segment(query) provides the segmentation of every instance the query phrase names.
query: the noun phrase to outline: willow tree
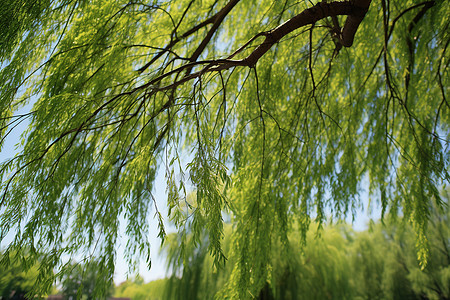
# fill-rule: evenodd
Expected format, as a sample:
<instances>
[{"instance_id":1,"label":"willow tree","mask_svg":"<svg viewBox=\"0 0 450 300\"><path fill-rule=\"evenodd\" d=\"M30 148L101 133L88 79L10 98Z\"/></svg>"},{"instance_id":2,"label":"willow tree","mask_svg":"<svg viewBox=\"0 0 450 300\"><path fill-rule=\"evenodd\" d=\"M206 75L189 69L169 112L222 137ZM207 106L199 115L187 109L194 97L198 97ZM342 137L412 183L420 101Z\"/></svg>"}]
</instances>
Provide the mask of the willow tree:
<instances>
[{"instance_id":1,"label":"willow tree","mask_svg":"<svg viewBox=\"0 0 450 300\"><path fill-rule=\"evenodd\" d=\"M426 231L430 200L439 201L438 187L449 180L449 42L450 7L446 1L380 0L325 1L153 0L52 0L41 1L19 0L2 2L0 39L1 71L1 145L13 128L26 119L30 122L17 155L1 164L1 237L10 232L16 235L6 251L47 252L41 260L42 287L55 268L64 271L64 257L92 258L113 272L120 220L125 220L128 235L127 256L131 264L141 255L151 261L147 234L149 226L158 226L161 239L165 237L164 222L152 193L157 172L164 173L167 183L169 216L183 233L187 221L194 232L206 231L208 238L205 242L219 266L225 259L221 246L224 211L235 221L234 252L237 257L230 285L242 297L248 297L264 285L269 273L271 244L276 240L286 240L291 220L299 220L304 236L312 219L320 223L330 215L337 218L352 214L362 206L361 191L365 189L382 208L382 214L403 214L414 224L419 259L425 264L427 250ZM189 201L185 194L195 189L196 201ZM32 110L23 113L23 107L31 102ZM180 212L180 206L190 211L189 215Z\"/></svg>"}]
</instances>

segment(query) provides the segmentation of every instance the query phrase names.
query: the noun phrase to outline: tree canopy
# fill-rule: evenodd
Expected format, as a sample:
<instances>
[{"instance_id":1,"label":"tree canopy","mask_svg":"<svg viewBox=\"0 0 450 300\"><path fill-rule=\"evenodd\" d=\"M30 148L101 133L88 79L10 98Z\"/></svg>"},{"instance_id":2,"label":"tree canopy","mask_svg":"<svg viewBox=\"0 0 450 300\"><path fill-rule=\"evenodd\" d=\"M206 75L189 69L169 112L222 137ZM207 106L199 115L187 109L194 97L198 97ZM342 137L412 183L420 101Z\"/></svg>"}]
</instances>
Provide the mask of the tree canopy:
<instances>
[{"instance_id":1,"label":"tree canopy","mask_svg":"<svg viewBox=\"0 0 450 300\"><path fill-rule=\"evenodd\" d=\"M169 216L181 233L191 229L195 243L205 242L218 267L226 260L221 246L224 213L232 217L234 226L232 244L237 254L231 280L244 299L265 285L271 266L271 246L277 242L286 243L288 227L299 224L303 242L311 222L323 223L330 215L337 218L353 214L362 207L361 194L369 193L372 205L381 205L383 216L402 215L414 225L419 260L425 265L428 251L427 226L432 200L441 205L438 189L449 181L450 106L448 100L449 75L450 7L446 1L382 0L321 1L157 0L22 0L5 2L0 17L0 147L15 126L27 119L30 123L15 157L0 163L0 240L12 231L14 238L5 251L42 252L39 281L47 288L54 269L64 273L66 257L93 259L112 275L121 220L126 221L127 255L131 264L143 256L150 264L149 226L158 226L162 241L165 237L164 220L152 193L157 172L166 175ZM180 241L181 252L186 246L187 233ZM195 189L195 202L186 196ZM26 104L32 104L31 111L22 112Z\"/></svg>"}]
</instances>

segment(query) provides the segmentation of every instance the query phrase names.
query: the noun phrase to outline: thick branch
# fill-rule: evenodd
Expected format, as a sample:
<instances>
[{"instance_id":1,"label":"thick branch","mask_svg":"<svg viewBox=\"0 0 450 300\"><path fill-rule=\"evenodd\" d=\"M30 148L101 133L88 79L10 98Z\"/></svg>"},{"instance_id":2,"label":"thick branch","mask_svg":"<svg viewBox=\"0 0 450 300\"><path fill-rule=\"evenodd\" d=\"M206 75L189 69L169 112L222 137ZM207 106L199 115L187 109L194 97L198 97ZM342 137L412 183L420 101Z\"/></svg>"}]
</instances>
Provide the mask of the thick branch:
<instances>
[{"instance_id":1,"label":"thick branch","mask_svg":"<svg viewBox=\"0 0 450 300\"><path fill-rule=\"evenodd\" d=\"M313 24L322 19L330 16L343 15L348 15L348 17L342 32L342 43L346 48L351 46L358 27L365 15L372 0L356 0L352 2L332 2L330 3L320 2L311 8L307 9L276 28L266 33L266 40L258 47L245 59L249 66L253 66L268 50L284 36L301 27L311 24Z\"/></svg>"},{"instance_id":2,"label":"thick branch","mask_svg":"<svg viewBox=\"0 0 450 300\"><path fill-rule=\"evenodd\" d=\"M353 3L354 9L352 13L347 17L345 24L342 31L342 45L346 47L350 47L353 43L354 37L358 28L364 17L367 12L371 2L371 0L354 0Z\"/></svg>"},{"instance_id":3,"label":"thick branch","mask_svg":"<svg viewBox=\"0 0 450 300\"><path fill-rule=\"evenodd\" d=\"M313 24L322 19L330 16L343 15L347 15L350 20L345 24L342 34L342 42L344 46L349 47L352 43L356 32L359 25L366 13L370 4L371 0L355 0L352 2L333 2L329 3L321 2L314 6L293 17L283 24L268 32L259 33L257 36L265 36L264 42L255 49L247 58L240 60L223 59L193 62L184 65L167 73L161 75L142 86L136 89L152 87L160 91L174 88L190 80L201 77L204 73L229 69L238 66L246 66L251 67L276 43L286 35L299 28L309 24ZM232 0L221 11L223 15L217 13L217 19L209 32L212 36L215 30L214 26L218 26L226 15L239 0ZM170 76L186 70L186 75L182 78L175 81L171 84L164 86L159 86L158 83ZM203 44L206 48L206 45L209 40L207 35L195 53L201 53L200 49ZM190 75L192 68L200 65L204 65L203 69Z\"/></svg>"}]
</instances>

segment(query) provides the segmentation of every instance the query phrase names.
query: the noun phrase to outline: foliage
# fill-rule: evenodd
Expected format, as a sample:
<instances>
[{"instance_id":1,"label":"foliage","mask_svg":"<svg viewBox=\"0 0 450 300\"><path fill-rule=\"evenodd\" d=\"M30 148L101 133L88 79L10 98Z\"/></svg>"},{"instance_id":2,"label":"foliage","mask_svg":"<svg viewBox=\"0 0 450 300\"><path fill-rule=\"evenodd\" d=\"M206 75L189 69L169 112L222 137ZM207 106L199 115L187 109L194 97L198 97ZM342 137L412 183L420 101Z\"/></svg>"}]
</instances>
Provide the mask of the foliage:
<instances>
[{"instance_id":1,"label":"foliage","mask_svg":"<svg viewBox=\"0 0 450 300\"><path fill-rule=\"evenodd\" d=\"M416 294L424 295L430 299L450 299L450 293L450 207L450 189L447 188L444 192L444 196L442 198L444 202L442 207L435 203L431 206L429 229L430 253L429 261L423 272L414 263L415 257L411 250L409 250L409 261L404 263L409 273L407 278L411 281L412 287ZM397 229L393 240L398 243L402 252L406 252L408 248L411 249L414 243L411 232L404 232ZM407 243L402 243L403 238Z\"/></svg>"},{"instance_id":2,"label":"foliage","mask_svg":"<svg viewBox=\"0 0 450 300\"><path fill-rule=\"evenodd\" d=\"M94 262L89 262L89 264L85 265L74 263L76 264L71 264L69 273L65 274L61 281L62 288L61 293L64 297L64 299L81 299L88 300L101 298L105 298L112 295L114 287L112 283L112 275L107 275L100 269L101 265ZM104 286L105 277L109 279L109 286ZM103 289L95 289L99 283Z\"/></svg>"},{"instance_id":3,"label":"foliage","mask_svg":"<svg viewBox=\"0 0 450 300\"><path fill-rule=\"evenodd\" d=\"M149 213L154 214L161 239L165 238L164 220L152 194L156 174L163 171L167 183L169 215L181 233L190 226L194 246L201 242L212 253L217 268L225 261L222 239L224 234L223 213L230 214L235 228L231 241L237 263L228 282L230 296L245 298L255 294L270 281L272 249L279 243L287 244L289 227L297 226L304 245L310 223L323 224L329 211L336 219L354 213L362 206L360 195L366 184L374 203L382 204L382 214L402 215L413 224L418 257L425 268L429 254L427 231L430 198L440 202L438 187L449 180L450 106L448 100L449 73L450 7L446 1L386 0L318 1L160 0L61 0L47 1L21 0L19 5L7 4L0 37L0 149L12 128L27 118L30 124L21 141L23 147L15 157L0 164L0 240L11 231L16 236L6 249L24 254L26 249L44 250L38 281L41 287L51 286L53 271L68 272L70 267L61 263L65 257L95 260L106 273L113 274L120 219L126 220L128 262L133 265L143 256L150 266L150 246L148 241ZM195 202L187 198L191 186L197 191ZM30 113L19 112L26 103L34 103ZM181 240L180 250L188 248L186 235Z\"/></svg>"},{"instance_id":4,"label":"foliage","mask_svg":"<svg viewBox=\"0 0 450 300\"><path fill-rule=\"evenodd\" d=\"M214 265L214 258L209 253L207 246L207 237L200 243L196 242L192 233L185 232L180 234L170 234L167 238L163 250L167 256L168 269L173 272L167 283L163 299L211 299L230 279L230 275L234 266L234 262L229 262L218 269ZM224 228L225 236L223 243L224 250L227 254L231 253L231 227L228 223ZM181 243L185 245L184 249L179 247ZM182 241L185 237L187 240Z\"/></svg>"},{"instance_id":5,"label":"foliage","mask_svg":"<svg viewBox=\"0 0 450 300\"><path fill-rule=\"evenodd\" d=\"M252 298L265 299L448 299L450 294L449 284L450 256L450 243L449 236L450 224L449 193L443 195L445 202L445 210L437 209L436 204L431 207L429 243L431 252L426 268L422 271L416 256L415 241L412 226L403 220L376 224L372 223L367 231L355 232L346 224L328 225L321 229L312 225L306 236L307 244L303 245L300 228L296 225L288 230L288 240L286 246L275 242L270 256L272 268L265 286ZM173 274L166 286L166 292L163 299L222 299L229 294L227 283L233 276L233 266L238 265L231 245L232 225L227 225L225 232L224 247L230 259L225 268L215 269L212 258L201 242L197 247L189 243L192 247L187 248L184 257L184 263L180 264L175 262L181 258L176 234L171 234L165 247ZM271 298L262 298L262 293L270 290Z\"/></svg>"},{"instance_id":6,"label":"foliage","mask_svg":"<svg viewBox=\"0 0 450 300\"><path fill-rule=\"evenodd\" d=\"M130 298L133 300L163 300L163 294L167 279L158 279L145 284L141 281L142 282L131 281L127 281L120 284L115 290L115 297L123 297Z\"/></svg>"},{"instance_id":7,"label":"foliage","mask_svg":"<svg viewBox=\"0 0 450 300\"><path fill-rule=\"evenodd\" d=\"M23 299L27 294L31 292L35 284L39 266L37 264L27 267L26 261L14 260L14 254L8 254L7 258L5 254L0 253L0 299Z\"/></svg>"}]
</instances>

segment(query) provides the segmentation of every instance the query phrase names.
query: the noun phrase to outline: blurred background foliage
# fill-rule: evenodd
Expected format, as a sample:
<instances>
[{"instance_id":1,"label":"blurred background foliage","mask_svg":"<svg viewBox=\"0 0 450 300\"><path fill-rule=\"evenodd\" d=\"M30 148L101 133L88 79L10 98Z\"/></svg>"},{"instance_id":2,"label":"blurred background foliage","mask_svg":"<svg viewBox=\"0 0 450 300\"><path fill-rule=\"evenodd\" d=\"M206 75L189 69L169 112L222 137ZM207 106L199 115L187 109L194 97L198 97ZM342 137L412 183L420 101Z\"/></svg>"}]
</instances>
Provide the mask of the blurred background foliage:
<instances>
[{"instance_id":1,"label":"blurred background foliage","mask_svg":"<svg viewBox=\"0 0 450 300\"><path fill-rule=\"evenodd\" d=\"M427 265L422 271L417 258L415 233L408 220L400 218L395 220L387 219L382 222L371 222L367 230L358 232L352 229L351 225L343 223L329 224L322 228L312 225L307 234L307 242L304 246L298 226L293 225L289 230L288 244L274 243L272 250L272 268L270 278L258 295L253 295L255 299L450 299L450 251L449 190L445 190L442 198L445 202L442 210L433 205L429 219L429 233L430 257ZM230 247L233 224L229 223L224 227L225 235L223 245L228 260L223 268L214 269L213 259L204 243L195 241L185 231L186 237L174 233L169 235L163 250L168 259L168 271L171 275L167 278L144 284L142 278L134 279L124 282L116 288L115 297L128 297L135 299L221 299L236 262ZM186 248L182 250L179 243L182 238L186 239Z\"/></svg>"},{"instance_id":2,"label":"blurred background foliage","mask_svg":"<svg viewBox=\"0 0 450 300\"><path fill-rule=\"evenodd\" d=\"M78 299L88 300L99 299L109 297L114 293L114 286L110 280L110 285L105 286L103 291L97 290L95 289L98 284L100 278L107 277L107 275L101 272L104 271L97 262L93 261L88 264L71 263L71 272L63 275L61 282L61 290L60 294L63 295L63 299L69 299L67 300ZM102 294L95 294L100 293Z\"/></svg>"},{"instance_id":3,"label":"blurred background foliage","mask_svg":"<svg viewBox=\"0 0 450 300\"><path fill-rule=\"evenodd\" d=\"M416 253L415 234L408 220L401 219L370 223L367 230L358 232L348 224L342 223L328 224L322 228L313 224L307 234L307 244L303 245L298 224L288 229L288 243L275 242L271 250L273 267L268 281L258 295L253 295L255 299L450 299L450 250L449 189L443 191L444 208L431 207L429 230L430 257L427 266L421 271ZM223 268L214 268L214 261L203 241L193 240L188 227L184 233L170 233L162 250L167 257L168 278L161 279L145 283L143 278L138 275L114 287L110 286L108 295L136 300L191 299L222 299L236 263L232 247L232 239L233 223L231 219L225 226L224 231L223 249L228 259ZM2 257L0 284L0 299L22 299L31 289L38 273L39 264L23 267L20 262ZM79 297L83 299L96 299L92 293L96 278L102 272L94 265L73 264L73 272L62 279L57 293L67 299ZM181 239L185 239L186 248L179 247Z\"/></svg>"},{"instance_id":4,"label":"blurred background foliage","mask_svg":"<svg viewBox=\"0 0 450 300\"><path fill-rule=\"evenodd\" d=\"M26 261L19 261L13 259L14 253L10 253L7 258L4 253L0 253L1 262L0 267L0 299L20 299L24 297L31 289L35 283L36 278L38 273L38 265L34 265L26 267L23 266L27 264Z\"/></svg>"}]
</instances>

